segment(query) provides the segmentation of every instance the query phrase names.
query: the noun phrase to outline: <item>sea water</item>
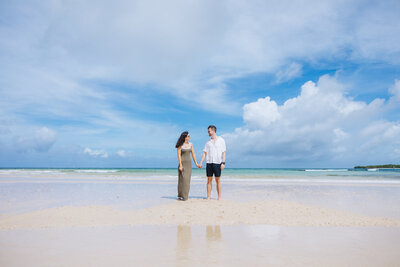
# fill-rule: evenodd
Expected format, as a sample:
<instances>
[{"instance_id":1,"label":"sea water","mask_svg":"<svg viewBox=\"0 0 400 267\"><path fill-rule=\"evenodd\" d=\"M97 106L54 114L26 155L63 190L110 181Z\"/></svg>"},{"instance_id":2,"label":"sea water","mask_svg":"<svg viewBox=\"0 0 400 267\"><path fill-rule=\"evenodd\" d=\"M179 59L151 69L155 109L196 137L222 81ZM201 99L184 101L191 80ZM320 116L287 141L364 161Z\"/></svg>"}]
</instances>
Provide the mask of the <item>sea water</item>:
<instances>
[{"instance_id":1,"label":"sea water","mask_svg":"<svg viewBox=\"0 0 400 267\"><path fill-rule=\"evenodd\" d=\"M223 171L221 176L228 181L257 182L267 181L271 182L275 181L282 182L286 181L291 182L318 182L363 183L400 183L400 169L359 169L337 168L228 168ZM0 169L0 179L8 178L45 177L49 177L71 179L84 177L89 178L103 177L115 180L144 180L148 181L155 180L176 180L178 175L177 168L67 168L37 168L33 169L17 168L11 168L9 169ZM199 169L195 167L192 170L192 180L202 180L206 178L205 168Z\"/></svg>"}]
</instances>

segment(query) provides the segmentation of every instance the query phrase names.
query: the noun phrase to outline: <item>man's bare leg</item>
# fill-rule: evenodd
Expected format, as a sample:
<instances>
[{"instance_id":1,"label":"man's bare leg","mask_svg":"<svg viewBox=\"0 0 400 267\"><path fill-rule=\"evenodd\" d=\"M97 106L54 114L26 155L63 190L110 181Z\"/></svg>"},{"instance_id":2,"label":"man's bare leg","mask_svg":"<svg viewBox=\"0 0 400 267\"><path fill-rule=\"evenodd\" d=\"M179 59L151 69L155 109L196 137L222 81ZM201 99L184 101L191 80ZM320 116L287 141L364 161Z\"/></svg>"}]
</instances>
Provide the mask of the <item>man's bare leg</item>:
<instances>
[{"instance_id":1,"label":"man's bare leg","mask_svg":"<svg viewBox=\"0 0 400 267\"><path fill-rule=\"evenodd\" d=\"M221 188L220 177L215 177L217 190L218 194L218 200L221 200Z\"/></svg>"},{"instance_id":2,"label":"man's bare leg","mask_svg":"<svg viewBox=\"0 0 400 267\"><path fill-rule=\"evenodd\" d=\"M211 196L212 186L212 178L214 177L206 177L208 178L207 185L207 200L210 200Z\"/></svg>"}]
</instances>

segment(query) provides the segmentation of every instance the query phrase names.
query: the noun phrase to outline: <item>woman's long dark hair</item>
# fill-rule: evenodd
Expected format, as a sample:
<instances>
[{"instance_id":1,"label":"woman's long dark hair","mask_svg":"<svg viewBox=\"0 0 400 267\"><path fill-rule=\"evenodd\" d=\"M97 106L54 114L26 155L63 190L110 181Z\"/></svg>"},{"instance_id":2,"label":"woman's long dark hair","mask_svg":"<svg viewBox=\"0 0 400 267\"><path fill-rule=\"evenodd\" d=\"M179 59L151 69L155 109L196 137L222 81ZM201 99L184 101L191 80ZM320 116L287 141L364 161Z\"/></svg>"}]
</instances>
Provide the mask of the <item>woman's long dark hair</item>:
<instances>
[{"instance_id":1,"label":"woman's long dark hair","mask_svg":"<svg viewBox=\"0 0 400 267\"><path fill-rule=\"evenodd\" d=\"M182 132L176 144L176 148L180 147L181 146L182 146L185 141L185 139L188 135L189 134L188 131L183 131L185 132Z\"/></svg>"}]
</instances>

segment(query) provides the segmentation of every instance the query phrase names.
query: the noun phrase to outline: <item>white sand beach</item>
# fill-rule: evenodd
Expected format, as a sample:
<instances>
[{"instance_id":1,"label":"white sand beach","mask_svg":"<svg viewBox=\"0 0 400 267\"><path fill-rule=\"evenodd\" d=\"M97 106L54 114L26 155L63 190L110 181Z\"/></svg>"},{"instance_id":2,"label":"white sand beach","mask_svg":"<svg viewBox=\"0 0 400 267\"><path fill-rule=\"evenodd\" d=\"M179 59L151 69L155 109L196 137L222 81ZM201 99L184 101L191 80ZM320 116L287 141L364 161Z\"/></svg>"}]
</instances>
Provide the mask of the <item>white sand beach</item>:
<instances>
[{"instance_id":1,"label":"white sand beach","mask_svg":"<svg viewBox=\"0 0 400 267\"><path fill-rule=\"evenodd\" d=\"M246 202L238 202L227 200L206 200L192 199L184 202L178 201L172 204L160 205L145 209L124 211L115 209L111 206L65 206L40 210L16 215L3 216L0 220L0 229L4 230L17 229L30 229L56 227L71 227L82 226L87 227L133 225L224 225L251 224L261 224L291 226L385 226L400 226L400 219L394 219L366 216L319 206L314 206L279 200L269 200Z\"/></svg>"},{"instance_id":2,"label":"white sand beach","mask_svg":"<svg viewBox=\"0 0 400 267\"><path fill-rule=\"evenodd\" d=\"M0 266L85 266L89 265L104 266L118 265L123 266L181 266L185 265L236 266L250 265L257 266L273 266L292 265L299 266L320 265L394 266L400 262L400 207L395 203L400 203L400 185L395 183L338 183L309 182L224 180L223 187L224 191L223 200L205 200L205 180L193 179L190 199L184 202L176 200L176 184L173 178L165 180L150 178L145 179L127 178L114 179L106 174L86 175L64 175L60 178L45 174L26 174L19 177L2 173L0 177L1 202L0 211Z\"/></svg>"}]
</instances>

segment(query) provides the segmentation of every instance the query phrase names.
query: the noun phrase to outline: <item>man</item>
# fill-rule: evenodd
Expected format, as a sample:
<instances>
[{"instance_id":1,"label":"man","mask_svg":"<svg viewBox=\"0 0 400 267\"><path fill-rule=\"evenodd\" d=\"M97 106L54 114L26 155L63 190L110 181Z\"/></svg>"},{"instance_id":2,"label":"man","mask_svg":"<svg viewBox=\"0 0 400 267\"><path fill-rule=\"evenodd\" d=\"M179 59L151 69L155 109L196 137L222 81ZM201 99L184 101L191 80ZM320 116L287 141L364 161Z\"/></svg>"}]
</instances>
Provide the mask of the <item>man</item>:
<instances>
[{"instance_id":1,"label":"man","mask_svg":"<svg viewBox=\"0 0 400 267\"><path fill-rule=\"evenodd\" d=\"M207 141L204 148L203 153L199 166L202 168L202 163L206 157L206 172L208 180L207 183L207 199L209 200L211 196L213 175L214 175L217 187L218 196L218 200L221 200L221 182L220 184L221 171L224 170L225 166L226 151L226 147L224 139L216 134L217 128L213 125L208 126L208 133L211 139Z\"/></svg>"}]
</instances>

